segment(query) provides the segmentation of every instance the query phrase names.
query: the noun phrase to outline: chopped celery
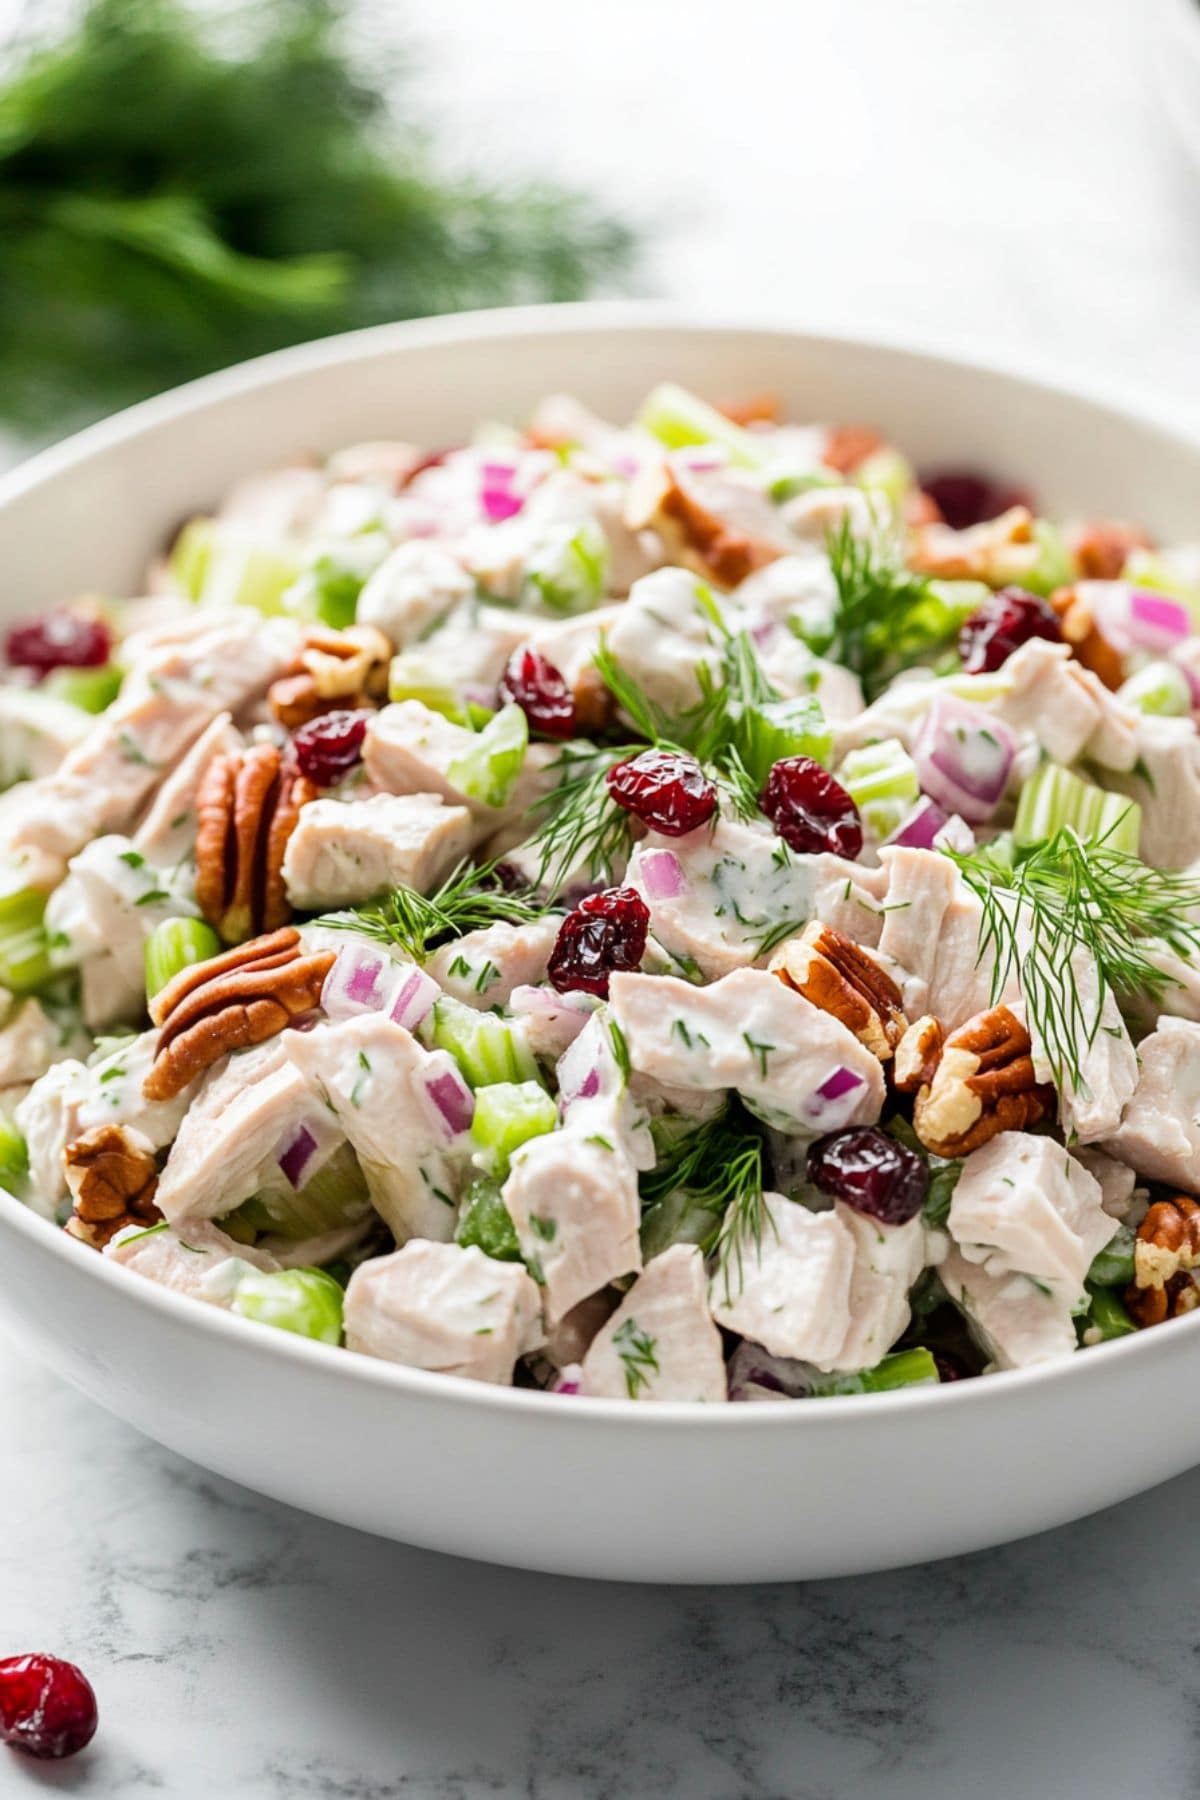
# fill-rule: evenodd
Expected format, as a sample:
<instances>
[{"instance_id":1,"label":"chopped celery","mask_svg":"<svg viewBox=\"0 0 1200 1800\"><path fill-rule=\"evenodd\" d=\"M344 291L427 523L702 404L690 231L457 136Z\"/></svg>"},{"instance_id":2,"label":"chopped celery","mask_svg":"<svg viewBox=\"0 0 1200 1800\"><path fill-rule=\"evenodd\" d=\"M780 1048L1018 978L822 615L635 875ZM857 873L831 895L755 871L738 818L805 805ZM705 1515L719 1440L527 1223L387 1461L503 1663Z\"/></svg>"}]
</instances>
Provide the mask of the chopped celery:
<instances>
[{"instance_id":1,"label":"chopped celery","mask_svg":"<svg viewBox=\"0 0 1200 1800\"><path fill-rule=\"evenodd\" d=\"M202 564L203 571L199 590L194 597L205 606L248 606L270 617L283 612L283 596L301 572L295 553L288 545L262 541L239 529L212 524L210 548Z\"/></svg>"},{"instance_id":2,"label":"chopped celery","mask_svg":"<svg viewBox=\"0 0 1200 1800\"><path fill-rule=\"evenodd\" d=\"M304 619L315 619L333 629L342 630L354 624L361 590L392 547L390 541L381 530L367 530L333 544L323 544L310 552L296 578L282 596L283 609Z\"/></svg>"},{"instance_id":3,"label":"chopped celery","mask_svg":"<svg viewBox=\"0 0 1200 1800\"><path fill-rule=\"evenodd\" d=\"M608 540L601 526L589 518L577 526L566 525L552 529L533 551L527 560L522 589L522 603L528 605L540 603L553 612L568 615L588 611L597 605L604 596L611 560Z\"/></svg>"},{"instance_id":4,"label":"chopped celery","mask_svg":"<svg viewBox=\"0 0 1200 1800\"><path fill-rule=\"evenodd\" d=\"M213 547L216 528L213 519L198 515L187 521L177 536L169 557L169 571L182 591L190 600L199 600L203 591Z\"/></svg>"},{"instance_id":5,"label":"chopped celery","mask_svg":"<svg viewBox=\"0 0 1200 1800\"><path fill-rule=\"evenodd\" d=\"M1137 855L1142 809L1126 796L1106 792L1056 764L1043 764L1021 789L1013 829L1013 842L1017 849L1025 849L1047 841L1066 825L1072 827L1083 842L1104 842L1108 848Z\"/></svg>"},{"instance_id":6,"label":"chopped celery","mask_svg":"<svg viewBox=\"0 0 1200 1800\"><path fill-rule=\"evenodd\" d=\"M349 1144L342 1144L309 1178L298 1191L277 1184L250 1199L220 1223L229 1230L229 1220L257 1231L272 1232L292 1240L311 1237L355 1223L367 1210L369 1199L367 1184L355 1154Z\"/></svg>"},{"instance_id":7,"label":"chopped celery","mask_svg":"<svg viewBox=\"0 0 1200 1800\"><path fill-rule=\"evenodd\" d=\"M431 1016L433 1045L451 1052L472 1089L499 1083L537 1081L537 1068L525 1035L518 1023L489 1012L481 1012L449 996L444 996L435 1002Z\"/></svg>"},{"instance_id":8,"label":"chopped celery","mask_svg":"<svg viewBox=\"0 0 1200 1800\"><path fill-rule=\"evenodd\" d=\"M463 1199L455 1240L462 1247L477 1247L496 1260L519 1262L522 1258L514 1225L496 1183L481 1177L470 1185Z\"/></svg>"},{"instance_id":9,"label":"chopped celery","mask_svg":"<svg viewBox=\"0 0 1200 1800\"><path fill-rule=\"evenodd\" d=\"M1089 1269L1087 1279L1089 1284L1099 1287L1124 1287L1133 1282L1135 1274L1134 1259L1135 1235L1128 1226L1121 1223L1107 1245L1098 1253Z\"/></svg>"},{"instance_id":10,"label":"chopped celery","mask_svg":"<svg viewBox=\"0 0 1200 1800\"><path fill-rule=\"evenodd\" d=\"M1061 533L1051 521L1039 518L1033 521L1033 537L1038 549L1038 558L1035 564L1020 576L1021 585L1038 594L1048 595L1058 588L1068 584L1074 579L1074 564Z\"/></svg>"},{"instance_id":11,"label":"chopped celery","mask_svg":"<svg viewBox=\"0 0 1200 1800\"><path fill-rule=\"evenodd\" d=\"M778 505L801 493L822 487L835 487L843 485L843 477L831 470L823 467L796 469L772 466L768 476L766 489L768 497Z\"/></svg>"},{"instance_id":12,"label":"chopped celery","mask_svg":"<svg viewBox=\"0 0 1200 1800\"><path fill-rule=\"evenodd\" d=\"M640 1232L643 1260L647 1262L675 1244L696 1244L707 1249L715 1242L721 1226L721 1212L701 1205L696 1196L676 1187L643 1211Z\"/></svg>"},{"instance_id":13,"label":"chopped celery","mask_svg":"<svg viewBox=\"0 0 1200 1800\"><path fill-rule=\"evenodd\" d=\"M47 896L44 892L31 888L21 888L0 897L0 985L15 993L29 993L43 985L52 975L48 938L43 922Z\"/></svg>"},{"instance_id":14,"label":"chopped celery","mask_svg":"<svg viewBox=\"0 0 1200 1800\"><path fill-rule=\"evenodd\" d=\"M219 954L222 947L216 932L204 921L193 918L168 918L159 923L144 943L144 960L147 1000L152 999L177 974L190 965L205 961Z\"/></svg>"},{"instance_id":15,"label":"chopped celery","mask_svg":"<svg viewBox=\"0 0 1200 1800\"><path fill-rule=\"evenodd\" d=\"M338 1283L323 1271L314 1268L263 1272L252 1269L240 1277L232 1302L232 1310L242 1317L332 1345L340 1344L342 1335L343 1292Z\"/></svg>"},{"instance_id":16,"label":"chopped celery","mask_svg":"<svg viewBox=\"0 0 1200 1800\"><path fill-rule=\"evenodd\" d=\"M123 672L115 663L96 668L61 668L52 672L41 685L41 691L91 714L103 713L117 697L123 678Z\"/></svg>"},{"instance_id":17,"label":"chopped celery","mask_svg":"<svg viewBox=\"0 0 1200 1800\"><path fill-rule=\"evenodd\" d=\"M744 706L736 724L735 745L757 789L764 785L774 763L786 757L804 754L827 766L832 752L833 735L819 702L814 696L764 702Z\"/></svg>"},{"instance_id":18,"label":"chopped celery","mask_svg":"<svg viewBox=\"0 0 1200 1800\"><path fill-rule=\"evenodd\" d=\"M475 1108L471 1129L475 1141L490 1154L493 1170L499 1176L506 1174L512 1154L524 1142L553 1131L558 1123L558 1110L554 1099L535 1081L519 1083L498 1083L483 1085L476 1091Z\"/></svg>"},{"instance_id":19,"label":"chopped celery","mask_svg":"<svg viewBox=\"0 0 1200 1800\"><path fill-rule=\"evenodd\" d=\"M1137 1327L1118 1293L1110 1289L1101 1288L1091 1292L1089 1309L1084 1322L1083 1334L1085 1339L1093 1333L1103 1342L1136 1332Z\"/></svg>"},{"instance_id":20,"label":"chopped celery","mask_svg":"<svg viewBox=\"0 0 1200 1800\"><path fill-rule=\"evenodd\" d=\"M854 801L868 829L881 842L894 832L920 796L920 785L915 763L899 739L887 738L848 753L838 772L838 779Z\"/></svg>"},{"instance_id":21,"label":"chopped celery","mask_svg":"<svg viewBox=\"0 0 1200 1800\"><path fill-rule=\"evenodd\" d=\"M22 1134L10 1120L0 1116L0 1187L11 1192L25 1177L28 1172L28 1154L26 1142Z\"/></svg>"},{"instance_id":22,"label":"chopped celery","mask_svg":"<svg viewBox=\"0 0 1200 1800\"><path fill-rule=\"evenodd\" d=\"M767 460L765 444L710 405L674 383L664 383L655 388L646 398L636 416L635 423L670 449L676 449L713 443L723 447L731 462L747 468L761 469Z\"/></svg>"},{"instance_id":23,"label":"chopped celery","mask_svg":"<svg viewBox=\"0 0 1200 1800\"><path fill-rule=\"evenodd\" d=\"M389 668L388 693L390 701L418 700L430 709L459 724L468 723L468 715L461 693L439 670L435 660L430 654L416 650L402 652L393 657Z\"/></svg>"},{"instance_id":24,"label":"chopped celery","mask_svg":"<svg viewBox=\"0 0 1200 1800\"><path fill-rule=\"evenodd\" d=\"M865 458L854 471L852 478L854 484L868 490L882 494L893 510L899 512L905 500L916 484L916 477L911 464L899 451L890 446L883 446Z\"/></svg>"},{"instance_id":25,"label":"chopped celery","mask_svg":"<svg viewBox=\"0 0 1200 1800\"><path fill-rule=\"evenodd\" d=\"M528 743L528 727L525 713L517 704L511 702L493 716L468 749L451 763L447 771L447 779L466 796L493 807L503 806L507 801L522 767Z\"/></svg>"},{"instance_id":26,"label":"chopped celery","mask_svg":"<svg viewBox=\"0 0 1200 1800\"><path fill-rule=\"evenodd\" d=\"M1167 716L1187 716L1193 709L1192 689L1184 672L1177 664L1164 661L1156 661L1147 664L1124 682L1117 692L1118 700L1144 714Z\"/></svg>"},{"instance_id":27,"label":"chopped celery","mask_svg":"<svg viewBox=\"0 0 1200 1800\"><path fill-rule=\"evenodd\" d=\"M814 1373L810 1390L812 1397L883 1392L914 1385L937 1384L940 1379L932 1353L922 1347L888 1354L874 1367L854 1374L830 1375Z\"/></svg>"},{"instance_id":28,"label":"chopped celery","mask_svg":"<svg viewBox=\"0 0 1200 1800\"><path fill-rule=\"evenodd\" d=\"M1200 630L1200 571L1183 565L1183 552L1174 559L1172 553L1135 549L1129 554L1123 574L1124 578L1139 586L1163 593L1181 601L1190 608L1196 627Z\"/></svg>"}]
</instances>

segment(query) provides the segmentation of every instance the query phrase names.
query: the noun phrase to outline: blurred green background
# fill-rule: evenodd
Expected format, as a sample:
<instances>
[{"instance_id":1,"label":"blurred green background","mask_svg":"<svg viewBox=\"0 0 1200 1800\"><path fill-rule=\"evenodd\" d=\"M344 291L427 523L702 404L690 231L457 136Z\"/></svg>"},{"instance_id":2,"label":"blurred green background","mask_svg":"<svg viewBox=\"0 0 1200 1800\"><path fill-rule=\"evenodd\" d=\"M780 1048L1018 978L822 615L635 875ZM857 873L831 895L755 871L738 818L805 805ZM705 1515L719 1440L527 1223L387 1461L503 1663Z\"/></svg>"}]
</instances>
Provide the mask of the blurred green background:
<instances>
[{"instance_id":1,"label":"blurred green background","mask_svg":"<svg viewBox=\"0 0 1200 1800\"><path fill-rule=\"evenodd\" d=\"M635 265L634 231L585 195L548 180L491 180L485 171L464 175L419 109L419 53L394 29L345 0L254 0L197 6L182 0L87 0L48 23L44 5L28 6L0 61L0 424L26 437L45 437L193 376L287 344L375 322L484 305L573 298L621 287Z\"/></svg>"}]
</instances>

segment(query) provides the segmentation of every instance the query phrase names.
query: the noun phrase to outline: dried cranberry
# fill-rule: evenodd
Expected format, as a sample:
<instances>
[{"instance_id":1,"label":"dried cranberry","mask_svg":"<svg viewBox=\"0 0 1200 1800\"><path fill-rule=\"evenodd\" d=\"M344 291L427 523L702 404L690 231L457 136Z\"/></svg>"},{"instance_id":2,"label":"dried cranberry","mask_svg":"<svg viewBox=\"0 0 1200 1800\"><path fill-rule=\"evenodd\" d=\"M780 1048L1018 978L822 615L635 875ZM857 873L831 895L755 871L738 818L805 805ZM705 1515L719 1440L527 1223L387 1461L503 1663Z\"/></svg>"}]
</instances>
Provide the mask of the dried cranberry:
<instances>
[{"instance_id":1,"label":"dried cranberry","mask_svg":"<svg viewBox=\"0 0 1200 1800\"><path fill-rule=\"evenodd\" d=\"M883 1223L902 1224L919 1214L928 1188L928 1169L919 1155L876 1127L857 1127L829 1134L812 1143L807 1156L807 1176L822 1192Z\"/></svg>"},{"instance_id":2,"label":"dried cranberry","mask_svg":"<svg viewBox=\"0 0 1200 1800\"><path fill-rule=\"evenodd\" d=\"M85 1747L96 1731L98 1719L95 1693L76 1665L49 1655L31 1654L0 1659L0 1740L38 1758L63 1758L74 1754Z\"/></svg>"},{"instance_id":3,"label":"dried cranberry","mask_svg":"<svg viewBox=\"0 0 1200 1800\"><path fill-rule=\"evenodd\" d=\"M368 715L365 711L339 710L324 714L297 729L291 741L300 772L319 786L327 787L336 783L360 762Z\"/></svg>"},{"instance_id":4,"label":"dried cranberry","mask_svg":"<svg viewBox=\"0 0 1200 1800\"><path fill-rule=\"evenodd\" d=\"M994 518L1015 505L1032 505L1032 498L1026 490L995 482L978 472L948 468L921 478L921 489L935 502L946 524L955 529L963 529Z\"/></svg>"},{"instance_id":5,"label":"dried cranberry","mask_svg":"<svg viewBox=\"0 0 1200 1800\"><path fill-rule=\"evenodd\" d=\"M673 751L650 749L608 770L607 789L616 803L665 836L682 836L698 828L712 817L717 803L716 789L693 757Z\"/></svg>"},{"instance_id":6,"label":"dried cranberry","mask_svg":"<svg viewBox=\"0 0 1200 1800\"><path fill-rule=\"evenodd\" d=\"M631 888L612 888L586 898L563 919L548 965L548 979L557 992L583 991L606 997L612 972L637 970L644 955L650 914L640 895Z\"/></svg>"},{"instance_id":7,"label":"dried cranberry","mask_svg":"<svg viewBox=\"0 0 1200 1800\"><path fill-rule=\"evenodd\" d=\"M111 636L106 626L99 620L60 609L12 628L5 638L5 656L8 664L35 671L39 679L61 667L83 668L101 666L108 662L111 650Z\"/></svg>"},{"instance_id":8,"label":"dried cranberry","mask_svg":"<svg viewBox=\"0 0 1200 1800\"><path fill-rule=\"evenodd\" d=\"M799 853L833 852L850 859L858 858L863 845L863 831L858 809L847 791L813 758L793 756L774 763L759 803L785 844Z\"/></svg>"},{"instance_id":9,"label":"dried cranberry","mask_svg":"<svg viewBox=\"0 0 1200 1800\"><path fill-rule=\"evenodd\" d=\"M525 714L530 727L545 736L560 738L570 737L575 727L575 707L572 694L564 676L555 665L528 644L517 649L509 659L499 685L499 698L506 703L515 702Z\"/></svg>"},{"instance_id":10,"label":"dried cranberry","mask_svg":"<svg viewBox=\"0 0 1200 1800\"><path fill-rule=\"evenodd\" d=\"M1060 642L1062 635L1059 619L1050 604L1039 596L1017 587L1006 587L992 594L964 621L959 634L958 647L965 671L971 674L998 670L1011 654L1024 643L1035 637Z\"/></svg>"}]
</instances>

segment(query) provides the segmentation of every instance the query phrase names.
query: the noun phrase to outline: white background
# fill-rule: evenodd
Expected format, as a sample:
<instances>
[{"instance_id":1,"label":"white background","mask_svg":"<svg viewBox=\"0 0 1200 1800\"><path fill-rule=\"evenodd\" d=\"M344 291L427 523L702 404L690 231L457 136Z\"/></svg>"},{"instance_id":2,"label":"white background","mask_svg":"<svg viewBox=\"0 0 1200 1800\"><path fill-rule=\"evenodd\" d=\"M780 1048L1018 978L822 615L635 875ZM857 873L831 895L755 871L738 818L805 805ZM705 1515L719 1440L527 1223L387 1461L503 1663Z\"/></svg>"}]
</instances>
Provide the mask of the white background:
<instances>
[{"instance_id":1,"label":"white background","mask_svg":"<svg viewBox=\"0 0 1200 1800\"><path fill-rule=\"evenodd\" d=\"M1195 1534L1200 1474L1086 1524L994 1554L872 1580L739 1592L608 1589L479 1568L374 1542L259 1501L147 1444L26 1363L12 1345L0 1385L0 1653L43 1647L75 1656L95 1678L105 1716L95 1750L51 1783L94 1800L149 1793L196 1800L473 1800L480 1795L575 1800L671 1795L683 1800L899 1800L1186 1796L1198 1790ZM462 162L555 172L594 186L658 231L645 286L708 310L919 338L955 348L1030 357L1089 382L1131 388L1200 424L1200 179L1170 137L1153 82L1150 45L1160 0L446 0L409 11L428 47L424 103ZM0 1794L47 1792L34 1768L0 1756ZM481 1470L481 1504L503 1504Z\"/></svg>"}]
</instances>

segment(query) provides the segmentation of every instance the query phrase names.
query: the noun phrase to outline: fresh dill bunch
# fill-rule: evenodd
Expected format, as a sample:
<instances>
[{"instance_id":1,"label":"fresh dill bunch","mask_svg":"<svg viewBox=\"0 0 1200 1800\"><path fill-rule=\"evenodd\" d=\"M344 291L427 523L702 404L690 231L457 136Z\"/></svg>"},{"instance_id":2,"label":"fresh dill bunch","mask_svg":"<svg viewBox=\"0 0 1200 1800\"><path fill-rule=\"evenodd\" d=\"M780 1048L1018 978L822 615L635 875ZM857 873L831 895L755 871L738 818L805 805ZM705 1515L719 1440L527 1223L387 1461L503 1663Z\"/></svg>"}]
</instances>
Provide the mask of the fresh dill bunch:
<instances>
[{"instance_id":1,"label":"fresh dill bunch","mask_svg":"<svg viewBox=\"0 0 1200 1800\"><path fill-rule=\"evenodd\" d=\"M607 786L607 774L614 765L636 754L645 746L638 744L603 749L582 743L566 746L546 772L559 778L554 788L536 804L535 815L541 818L530 844L540 857L534 886L552 902L575 871L583 869L589 880L612 877L619 862L627 859L632 843L629 814L612 799Z\"/></svg>"},{"instance_id":2,"label":"fresh dill bunch","mask_svg":"<svg viewBox=\"0 0 1200 1800\"><path fill-rule=\"evenodd\" d=\"M496 880L497 860L480 866L461 862L430 897L402 885L374 904L321 917L314 921L317 925L354 931L399 948L420 963L442 943L497 923L526 924L543 916L547 908L528 895L504 890Z\"/></svg>"},{"instance_id":3,"label":"fresh dill bunch","mask_svg":"<svg viewBox=\"0 0 1200 1800\"><path fill-rule=\"evenodd\" d=\"M615 1331L611 1341L623 1365L627 1397L635 1400L642 1387L648 1385L651 1373L658 1374L660 1370L657 1354L657 1339L640 1329L635 1318L630 1317Z\"/></svg>"},{"instance_id":4,"label":"fresh dill bunch","mask_svg":"<svg viewBox=\"0 0 1200 1800\"><path fill-rule=\"evenodd\" d=\"M984 851L965 854L945 850L983 906L979 935L979 962L992 958L991 1004L995 1004L1010 976L1018 976L1033 1029L1047 1059L1055 1085L1083 1089L1082 1061L1102 1028L1102 1016L1110 997L1119 1005L1139 998L1159 1001L1174 981L1146 952L1150 943L1192 963L1200 956L1200 884L1188 875L1154 869L1132 854L1113 848L1108 840L1114 825L1102 840L1087 843L1068 825L1021 857L1010 869ZM1073 958L1082 951L1095 969L1095 990L1082 991Z\"/></svg>"},{"instance_id":5,"label":"fresh dill bunch","mask_svg":"<svg viewBox=\"0 0 1200 1800\"><path fill-rule=\"evenodd\" d=\"M956 616L940 597L929 579L905 568L900 560L882 541L857 536L846 516L827 535L826 546L837 590L831 640L823 641L819 649L860 677L867 700L873 699L896 673L920 663L949 642L956 628Z\"/></svg>"},{"instance_id":6,"label":"fresh dill bunch","mask_svg":"<svg viewBox=\"0 0 1200 1800\"><path fill-rule=\"evenodd\" d=\"M763 1127L733 1100L721 1115L682 1132L660 1146L655 1168L640 1177L641 1200L649 1207L677 1190L687 1194L695 1209L714 1214L714 1225L702 1238L700 1248L714 1257L727 1304L743 1288L743 1252L748 1240L758 1249L769 1220L764 1198Z\"/></svg>"}]
</instances>

